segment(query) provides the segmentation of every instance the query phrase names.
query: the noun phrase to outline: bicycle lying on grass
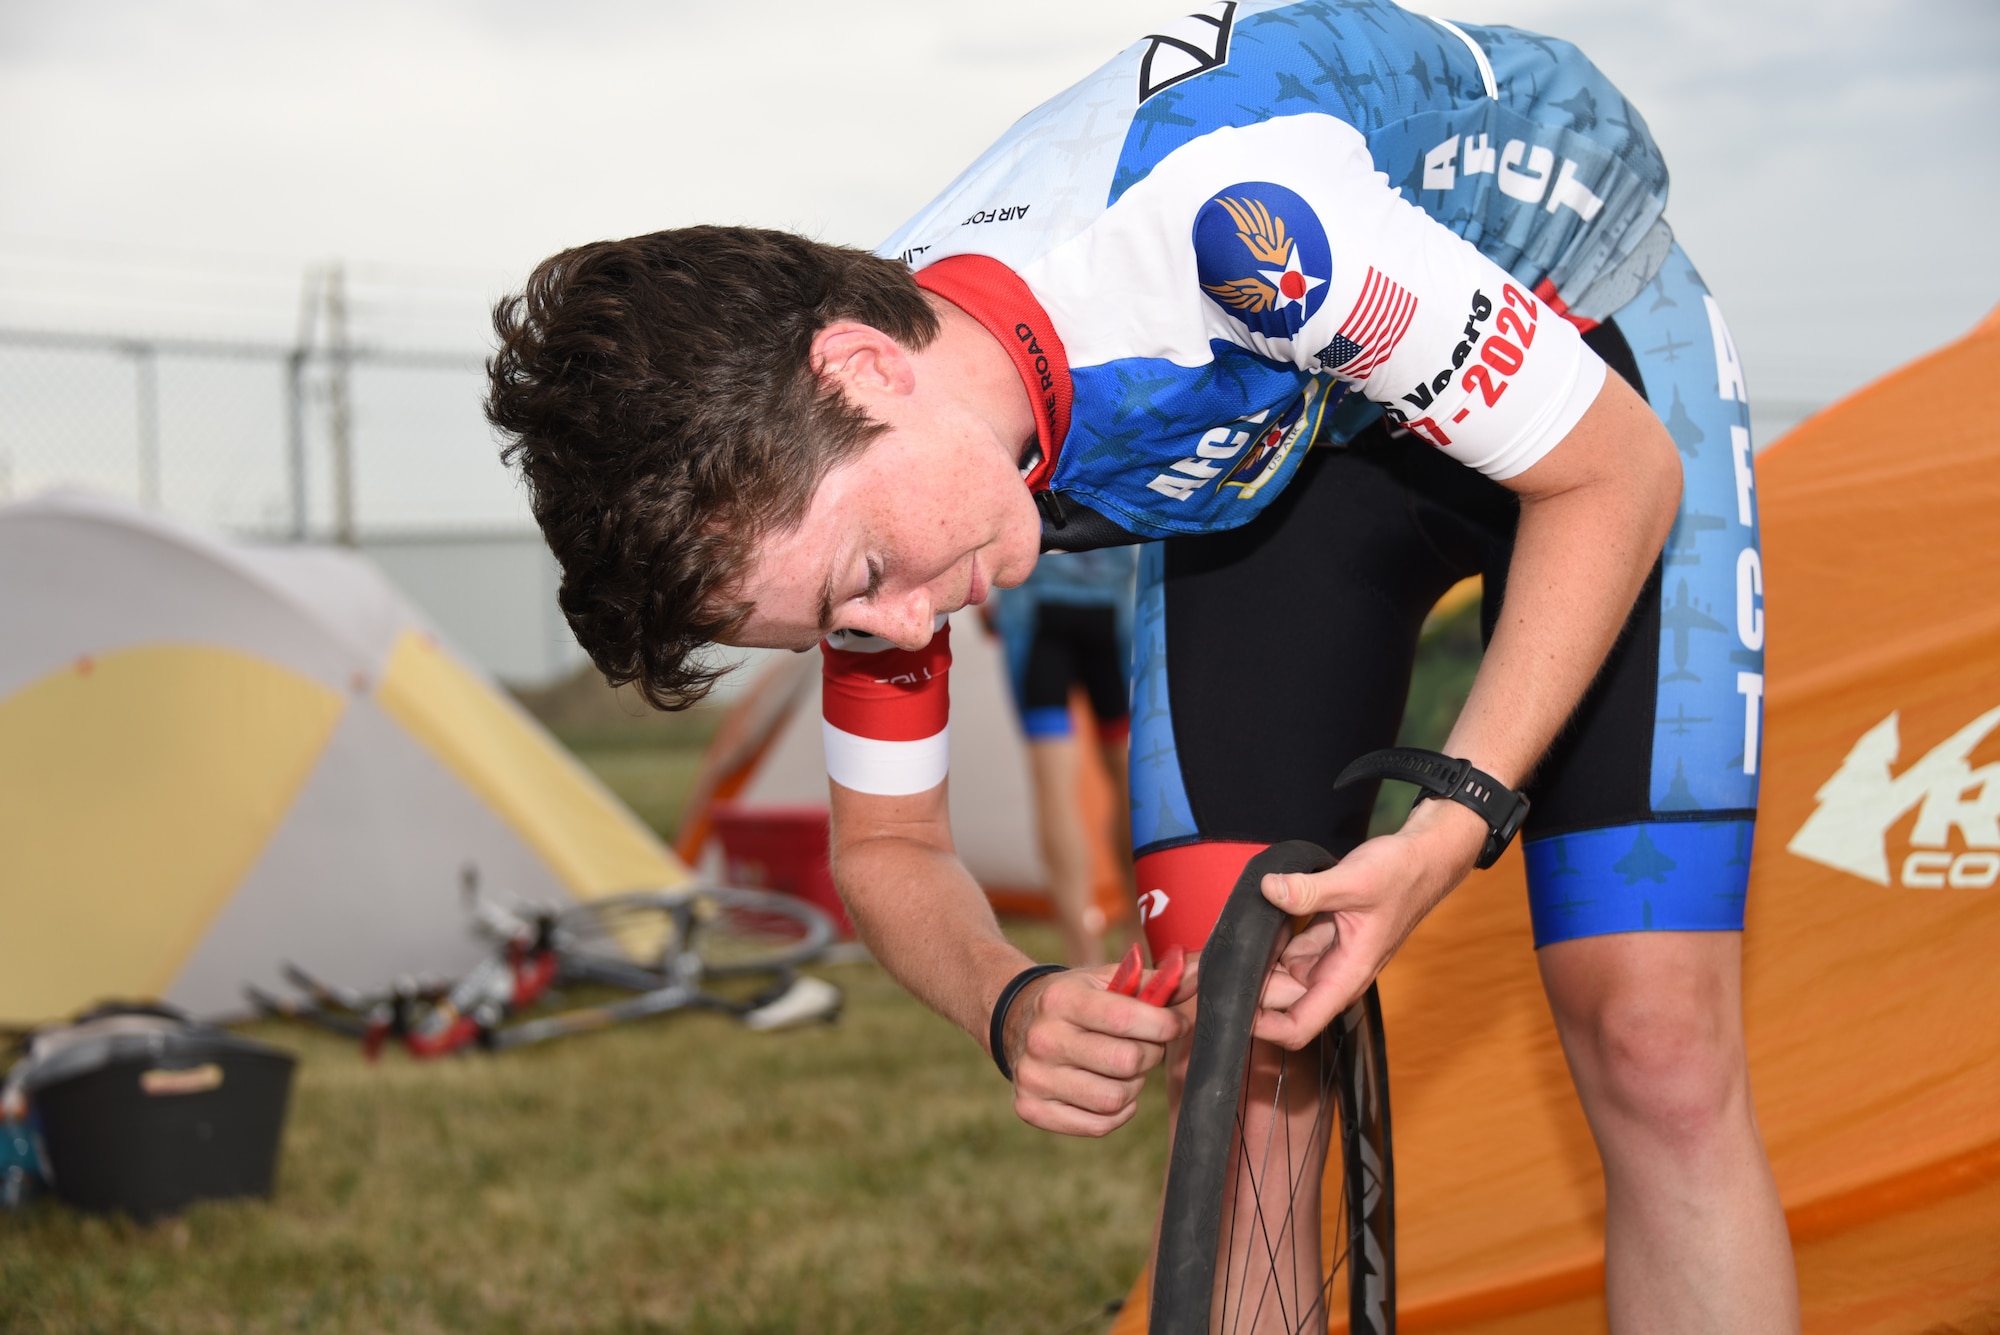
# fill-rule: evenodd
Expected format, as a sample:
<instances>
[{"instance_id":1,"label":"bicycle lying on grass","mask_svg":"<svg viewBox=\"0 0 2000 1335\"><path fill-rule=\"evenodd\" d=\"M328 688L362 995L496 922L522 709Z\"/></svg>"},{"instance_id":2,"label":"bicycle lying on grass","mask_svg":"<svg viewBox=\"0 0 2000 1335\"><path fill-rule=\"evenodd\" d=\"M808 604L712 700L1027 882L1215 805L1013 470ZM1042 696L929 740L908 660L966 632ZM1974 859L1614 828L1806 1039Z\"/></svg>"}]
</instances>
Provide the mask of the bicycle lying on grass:
<instances>
[{"instance_id":1,"label":"bicycle lying on grass","mask_svg":"<svg viewBox=\"0 0 2000 1335\"><path fill-rule=\"evenodd\" d=\"M479 897L469 883L468 897L477 931L500 944L498 952L455 981L405 981L383 992L363 993L332 985L289 963L284 975L306 998L294 1001L248 987L245 994L260 1014L307 1022L359 1040L371 1059L392 1039L421 1059L473 1049L505 1050L681 1009L707 1009L734 1015L748 1028L765 1030L836 1018L842 998L834 984L794 972L823 953L835 934L828 915L806 902L774 893L713 886L618 894L558 909L510 910ZM534 1016L526 1012L559 1002L564 987L627 995Z\"/></svg>"}]
</instances>

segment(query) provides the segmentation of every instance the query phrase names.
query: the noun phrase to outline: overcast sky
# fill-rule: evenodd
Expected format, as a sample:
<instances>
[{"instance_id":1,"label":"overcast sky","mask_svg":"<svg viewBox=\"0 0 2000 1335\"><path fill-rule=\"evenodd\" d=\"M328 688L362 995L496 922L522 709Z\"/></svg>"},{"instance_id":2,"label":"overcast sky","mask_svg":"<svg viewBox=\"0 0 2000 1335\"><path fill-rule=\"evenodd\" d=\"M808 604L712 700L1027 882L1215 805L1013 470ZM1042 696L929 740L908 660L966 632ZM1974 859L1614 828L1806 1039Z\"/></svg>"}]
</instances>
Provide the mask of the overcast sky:
<instances>
[{"instance_id":1,"label":"overcast sky","mask_svg":"<svg viewBox=\"0 0 2000 1335\"><path fill-rule=\"evenodd\" d=\"M334 6L211 0L0 0L0 325L288 338L305 264L344 256L355 278L363 333L379 342L460 349L482 346L484 304L552 249L588 239L714 219L798 228L829 240L873 245L937 191L1015 117L1100 63L1188 0L1012 0L1006 5L927 0L744 3L349 0ZM1577 40L1643 111L1674 172L1670 219L1732 318L1756 398L1822 403L1967 328L2000 300L2000 4L1992 0L1466 0L1447 15L1527 27Z\"/></svg>"}]
</instances>

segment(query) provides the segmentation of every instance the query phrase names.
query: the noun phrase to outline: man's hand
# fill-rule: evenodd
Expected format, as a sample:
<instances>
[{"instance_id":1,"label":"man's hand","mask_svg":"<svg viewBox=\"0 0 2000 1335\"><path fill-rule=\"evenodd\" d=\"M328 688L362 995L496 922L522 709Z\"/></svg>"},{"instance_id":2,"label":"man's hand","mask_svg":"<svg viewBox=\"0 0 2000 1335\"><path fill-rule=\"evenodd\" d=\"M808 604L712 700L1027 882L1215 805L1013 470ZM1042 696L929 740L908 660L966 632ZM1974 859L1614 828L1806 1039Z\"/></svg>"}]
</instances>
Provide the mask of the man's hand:
<instances>
[{"instance_id":1,"label":"man's hand","mask_svg":"<svg viewBox=\"0 0 2000 1335\"><path fill-rule=\"evenodd\" d=\"M1327 872L1268 875L1261 886L1267 899L1297 917L1312 916L1313 922L1287 945L1265 988L1253 1034L1292 1050L1302 1048L1361 995L1421 919L1472 869L1488 832L1478 815L1452 801L1419 802L1400 831L1367 841Z\"/></svg>"},{"instance_id":2,"label":"man's hand","mask_svg":"<svg viewBox=\"0 0 2000 1335\"><path fill-rule=\"evenodd\" d=\"M1196 994L1197 970L1189 968L1167 1007L1110 991L1111 965L1086 970L1072 970L1029 985L1008 1014L1005 1039L1015 1077L1015 1111L1025 1122L1042 1129L1073 1135L1103 1136L1133 1117L1146 1073L1163 1062L1167 1044L1189 1032L1193 1021L1181 1005Z\"/></svg>"}]
</instances>

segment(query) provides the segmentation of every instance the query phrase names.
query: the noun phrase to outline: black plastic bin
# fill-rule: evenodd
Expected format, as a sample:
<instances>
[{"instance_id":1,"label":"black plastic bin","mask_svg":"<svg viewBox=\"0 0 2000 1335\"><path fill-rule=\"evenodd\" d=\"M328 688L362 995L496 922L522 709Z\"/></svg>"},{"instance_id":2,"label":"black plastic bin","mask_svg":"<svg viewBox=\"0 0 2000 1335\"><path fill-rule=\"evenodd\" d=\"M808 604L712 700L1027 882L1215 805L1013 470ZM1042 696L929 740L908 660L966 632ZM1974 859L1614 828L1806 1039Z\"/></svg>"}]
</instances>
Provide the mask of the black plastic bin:
<instances>
[{"instance_id":1,"label":"black plastic bin","mask_svg":"<svg viewBox=\"0 0 2000 1335\"><path fill-rule=\"evenodd\" d=\"M271 1195L295 1060L286 1052L160 1009L95 1015L37 1036L8 1081L36 1111L54 1195L86 1211L122 1211L143 1220L177 1211L197 1199Z\"/></svg>"}]
</instances>

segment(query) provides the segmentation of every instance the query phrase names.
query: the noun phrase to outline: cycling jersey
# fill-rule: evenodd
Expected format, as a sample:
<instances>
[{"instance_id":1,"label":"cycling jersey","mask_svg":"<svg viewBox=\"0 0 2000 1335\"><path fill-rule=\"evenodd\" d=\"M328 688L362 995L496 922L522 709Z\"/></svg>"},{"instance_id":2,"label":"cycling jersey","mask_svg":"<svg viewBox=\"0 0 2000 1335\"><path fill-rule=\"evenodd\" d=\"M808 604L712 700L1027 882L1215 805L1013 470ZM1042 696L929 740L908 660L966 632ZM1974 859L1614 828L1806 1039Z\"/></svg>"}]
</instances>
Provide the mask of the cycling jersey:
<instances>
[{"instance_id":1,"label":"cycling jersey","mask_svg":"<svg viewBox=\"0 0 2000 1335\"><path fill-rule=\"evenodd\" d=\"M1220 3L1143 38L1093 75L1029 114L881 248L911 264L921 285L976 317L1010 353L1035 406L1039 444L1022 469L1045 514L1046 546L1076 548L1233 529L1252 520L1290 482L1311 443L1341 438L1384 412L1457 461L1500 480L1526 470L1575 426L1600 389L1605 369L1577 331L1626 304L1666 258L1665 167L1636 112L1573 46L1524 32L1426 19L1380 1L1285 3ZM943 779L947 648L942 636L914 654L844 633L826 642L828 765L835 780L861 791L908 794Z\"/></svg>"}]
</instances>

